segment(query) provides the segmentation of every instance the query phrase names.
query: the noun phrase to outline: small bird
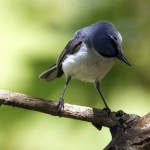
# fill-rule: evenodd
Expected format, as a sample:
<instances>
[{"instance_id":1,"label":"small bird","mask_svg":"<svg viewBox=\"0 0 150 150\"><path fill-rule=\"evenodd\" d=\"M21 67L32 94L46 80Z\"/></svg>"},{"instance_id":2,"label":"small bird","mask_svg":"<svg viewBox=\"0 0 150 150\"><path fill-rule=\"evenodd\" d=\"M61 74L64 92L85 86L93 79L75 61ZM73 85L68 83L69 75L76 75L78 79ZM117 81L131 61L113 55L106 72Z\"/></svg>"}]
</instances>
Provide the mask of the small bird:
<instances>
[{"instance_id":1,"label":"small bird","mask_svg":"<svg viewBox=\"0 0 150 150\"><path fill-rule=\"evenodd\" d=\"M64 106L64 94L66 90L67 86L71 79L72 78L78 79L84 81L92 82L95 86L104 103L105 107L106 110L110 111L110 109L107 104L100 90L100 82L103 78L108 72L111 68L115 62L116 58L120 59L122 61L128 65L130 66L130 64L125 57L122 52L121 43L122 45L122 37L113 24L107 21L102 21L83 28L77 31L72 38L68 43L60 55L55 65L54 65L49 69L42 73L40 76L41 79L46 79L47 81L51 81L62 76L64 73L66 78L66 82L62 93L59 100L58 107L58 111L62 110Z\"/></svg>"}]
</instances>

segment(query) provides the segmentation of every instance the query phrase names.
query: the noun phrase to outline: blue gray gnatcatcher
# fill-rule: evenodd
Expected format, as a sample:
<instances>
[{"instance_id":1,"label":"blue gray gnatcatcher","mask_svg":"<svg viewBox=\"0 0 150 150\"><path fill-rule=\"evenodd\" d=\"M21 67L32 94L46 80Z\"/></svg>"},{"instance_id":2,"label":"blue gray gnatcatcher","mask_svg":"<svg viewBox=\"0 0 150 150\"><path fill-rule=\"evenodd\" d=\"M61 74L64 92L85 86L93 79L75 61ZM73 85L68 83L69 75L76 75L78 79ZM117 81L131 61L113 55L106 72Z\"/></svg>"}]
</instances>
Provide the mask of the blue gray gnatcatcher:
<instances>
[{"instance_id":1,"label":"blue gray gnatcatcher","mask_svg":"<svg viewBox=\"0 0 150 150\"><path fill-rule=\"evenodd\" d=\"M115 62L115 58L119 59L125 63L130 66L129 62L127 60L123 54L121 49L122 39L121 35L116 29L112 23L105 21L101 21L81 29L76 32L73 37L68 43L60 55L56 64L52 66L52 67L41 74L40 77L41 79L45 79L48 81L50 81L62 76L64 73L66 77L66 83L65 85L62 93L59 100L58 110L61 111L64 105L64 99L63 99L66 88L71 78L75 78L81 80L91 82L93 82L103 101L107 110L110 111L110 110L100 90L99 85L99 84L102 79L107 73L111 68Z\"/></svg>"}]
</instances>

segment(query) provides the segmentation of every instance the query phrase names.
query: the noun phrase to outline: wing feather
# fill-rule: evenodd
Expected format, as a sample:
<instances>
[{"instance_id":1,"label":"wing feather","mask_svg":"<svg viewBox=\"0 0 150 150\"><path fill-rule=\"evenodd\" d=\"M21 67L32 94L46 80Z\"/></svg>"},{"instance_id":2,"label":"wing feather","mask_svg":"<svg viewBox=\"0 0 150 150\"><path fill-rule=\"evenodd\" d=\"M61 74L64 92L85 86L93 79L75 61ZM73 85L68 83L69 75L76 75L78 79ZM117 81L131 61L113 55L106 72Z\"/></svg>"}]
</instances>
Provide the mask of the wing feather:
<instances>
[{"instance_id":1,"label":"wing feather","mask_svg":"<svg viewBox=\"0 0 150 150\"><path fill-rule=\"evenodd\" d=\"M80 49L81 46L83 41L84 41L85 38L81 31L78 31L74 36L68 43L60 55L58 59L57 64L58 67L62 65L63 60L65 59L67 55L72 54L76 52Z\"/></svg>"},{"instance_id":2,"label":"wing feather","mask_svg":"<svg viewBox=\"0 0 150 150\"><path fill-rule=\"evenodd\" d=\"M81 31L78 31L68 43L60 55L56 64L49 69L44 72L40 75L40 78L45 79L48 81L49 81L53 80L63 75L62 64L63 60L68 56L66 55L72 54L76 52L80 49L81 45L84 40L84 36L83 36Z\"/></svg>"}]
</instances>

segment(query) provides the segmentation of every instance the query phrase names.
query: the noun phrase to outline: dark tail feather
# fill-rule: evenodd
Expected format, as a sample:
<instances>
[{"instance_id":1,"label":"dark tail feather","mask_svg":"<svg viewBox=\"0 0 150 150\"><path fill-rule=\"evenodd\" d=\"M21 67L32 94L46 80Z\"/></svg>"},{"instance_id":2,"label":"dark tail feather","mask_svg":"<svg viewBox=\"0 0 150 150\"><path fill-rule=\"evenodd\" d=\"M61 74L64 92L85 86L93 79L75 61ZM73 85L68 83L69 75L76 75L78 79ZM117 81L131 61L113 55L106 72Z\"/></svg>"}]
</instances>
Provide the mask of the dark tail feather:
<instances>
[{"instance_id":1,"label":"dark tail feather","mask_svg":"<svg viewBox=\"0 0 150 150\"><path fill-rule=\"evenodd\" d=\"M39 77L42 79L46 79L47 81L51 81L61 76L62 74L63 76L63 72L62 69L58 68L57 65L55 65L49 69L45 71L41 74L40 75Z\"/></svg>"}]
</instances>

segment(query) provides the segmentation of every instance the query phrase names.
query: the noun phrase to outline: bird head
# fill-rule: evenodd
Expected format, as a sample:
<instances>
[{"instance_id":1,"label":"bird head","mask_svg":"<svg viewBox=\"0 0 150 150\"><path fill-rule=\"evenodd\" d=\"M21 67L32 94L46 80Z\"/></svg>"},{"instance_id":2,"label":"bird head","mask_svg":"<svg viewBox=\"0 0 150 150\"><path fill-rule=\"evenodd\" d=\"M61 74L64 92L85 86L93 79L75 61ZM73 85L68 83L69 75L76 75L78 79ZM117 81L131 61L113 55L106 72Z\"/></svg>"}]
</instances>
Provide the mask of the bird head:
<instances>
[{"instance_id":1,"label":"bird head","mask_svg":"<svg viewBox=\"0 0 150 150\"><path fill-rule=\"evenodd\" d=\"M89 37L91 46L101 55L105 57L111 58L109 57L115 57L122 61L128 65L131 66L129 62L127 60L123 54L122 49L122 38L121 34L120 34L112 23L105 21L101 22L99 22L90 26L88 29L90 32Z\"/></svg>"}]
</instances>

